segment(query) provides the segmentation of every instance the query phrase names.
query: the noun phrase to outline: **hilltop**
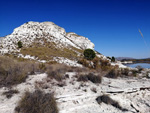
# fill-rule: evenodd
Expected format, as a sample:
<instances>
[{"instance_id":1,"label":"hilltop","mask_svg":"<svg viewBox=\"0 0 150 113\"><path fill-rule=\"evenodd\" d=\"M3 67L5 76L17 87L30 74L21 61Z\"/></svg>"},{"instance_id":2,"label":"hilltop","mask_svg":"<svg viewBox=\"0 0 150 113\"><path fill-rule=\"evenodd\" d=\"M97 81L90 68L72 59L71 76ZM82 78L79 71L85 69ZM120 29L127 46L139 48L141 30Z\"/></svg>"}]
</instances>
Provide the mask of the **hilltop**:
<instances>
[{"instance_id":1,"label":"hilltop","mask_svg":"<svg viewBox=\"0 0 150 113\"><path fill-rule=\"evenodd\" d=\"M46 62L55 61L60 62L62 59L71 61L69 60L77 60L82 53L84 49L85 49L89 48L94 50L94 46L95 46L88 38L78 35L77 34L72 32L66 33L64 28L61 27L57 25L52 22L35 22L31 21L22 25L15 29L14 30L12 34L6 36L1 38L0 45L0 53L3 54L9 54L28 59L36 60L37 61ZM18 48L18 42L22 42L22 48Z\"/></svg>"}]
</instances>

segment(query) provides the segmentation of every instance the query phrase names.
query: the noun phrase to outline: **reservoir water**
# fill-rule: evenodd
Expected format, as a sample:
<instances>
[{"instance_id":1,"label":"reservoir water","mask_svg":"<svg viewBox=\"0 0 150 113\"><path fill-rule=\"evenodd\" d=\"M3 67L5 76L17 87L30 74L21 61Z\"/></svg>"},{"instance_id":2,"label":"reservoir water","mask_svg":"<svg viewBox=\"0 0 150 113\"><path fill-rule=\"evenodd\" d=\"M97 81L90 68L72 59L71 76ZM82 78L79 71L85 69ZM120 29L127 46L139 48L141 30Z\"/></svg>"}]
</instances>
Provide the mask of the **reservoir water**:
<instances>
[{"instance_id":1,"label":"reservoir water","mask_svg":"<svg viewBox=\"0 0 150 113\"><path fill-rule=\"evenodd\" d=\"M150 68L150 64L148 63L137 63L133 64L125 64L126 66L134 68L138 66L141 66L143 68Z\"/></svg>"}]
</instances>

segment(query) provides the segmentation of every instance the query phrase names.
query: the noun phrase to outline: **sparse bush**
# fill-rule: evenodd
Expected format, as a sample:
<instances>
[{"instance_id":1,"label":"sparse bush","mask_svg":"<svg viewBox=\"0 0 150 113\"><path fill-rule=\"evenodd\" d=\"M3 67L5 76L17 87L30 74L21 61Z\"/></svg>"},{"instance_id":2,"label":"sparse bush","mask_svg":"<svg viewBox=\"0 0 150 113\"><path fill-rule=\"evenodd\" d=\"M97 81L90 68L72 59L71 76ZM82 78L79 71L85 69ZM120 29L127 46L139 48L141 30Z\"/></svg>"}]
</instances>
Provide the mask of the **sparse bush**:
<instances>
[{"instance_id":1,"label":"sparse bush","mask_svg":"<svg viewBox=\"0 0 150 113\"><path fill-rule=\"evenodd\" d=\"M39 90L36 90L36 91L32 93L28 92L26 92L23 98L19 101L18 105L15 109L16 112L17 110L17 113L58 113L58 110L56 102L54 97L53 94L49 94L49 93L46 94Z\"/></svg>"},{"instance_id":2,"label":"sparse bush","mask_svg":"<svg viewBox=\"0 0 150 113\"><path fill-rule=\"evenodd\" d=\"M84 52L84 56L87 60L91 60L95 58L96 54L95 54L94 50L90 49L85 49Z\"/></svg>"},{"instance_id":3,"label":"sparse bush","mask_svg":"<svg viewBox=\"0 0 150 113\"><path fill-rule=\"evenodd\" d=\"M100 59L100 64L102 72L103 71L109 71L112 67L109 61L109 60Z\"/></svg>"},{"instance_id":4,"label":"sparse bush","mask_svg":"<svg viewBox=\"0 0 150 113\"><path fill-rule=\"evenodd\" d=\"M45 72L47 68L46 65L47 64L41 63L39 65L39 69L43 72Z\"/></svg>"},{"instance_id":5,"label":"sparse bush","mask_svg":"<svg viewBox=\"0 0 150 113\"><path fill-rule=\"evenodd\" d=\"M37 65L36 63L28 62L19 62L11 58L5 56L4 58L4 56L0 56L0 87L3 86L9 86L17 84L24 82L29 74L35 74L33 73L39 69L37 69Z\"/></svg>"},{"instance_id":6,"label":"sparse bush","mask_svg":"<svg viewBox=\"0 0 150 113\"><path fill-rule=\"evenodd\" d=\"M138 72L137 70L132 70L131 73L132 71L132 76L136 77Z\"/></svg>"},{"instance_id":7,"label":"sparse bush","mask_svg":"<svg viewBox=\"0 0 150 113\"><path fill-rule=\"evenodd\" d=\"M18 44L18 48L22 48L23 46L21 41L17 41L19 42L16 44Z\"/></svg>"},{"instance_id":8,"label":"sparse bush","mask_svg":"<svg viewBox=\"0 0 150 113\"><path fill-rule=\"evenodd\" d=\"M99 75L95 75L92 73L90 73L86 75L78 75L78 81L84 81L85 82L89 80L90 81L94 83L101 83L102 79L103 78Z\"/></svg>"},{"instance_id":9,"label":"sparse bush","mask_svg":"<svg viewBox=\"0 0 150 113\"><path fill-rule=\"evenodd\" d=\"M88 81L88 77L85 75L79 75L78 80L79 81L83 81L84 82Z\"/></svg>"},{"instance_id":10,"label":"sparse bush","mask_svg":"<svg viewBox=\"0 0 150 113\"><path fill-rule=\"evenodd\" d=\"M138 70L131 69L127 68L123 68L125 69L121 69L121 74L125 76L134 76L134 77L138 75L136 74L140 71Z\"/></svg>"},{"instance_id":11,"label":"sparse bush","mask_svg":"<svg viewBox=\"0 0 150 113\"><path fill-rule=\"evenodd\" d=\"M90 73L87 75L88 79L89 80L94 83L101 83L102 79L103 78L99 75L95 75L92 73Z\"/></svg>"},{"instance_id":12,"label":"sparse bush","mask_svg":"<svg viewBox=\"0 0 150 113\"><path fill-rule=\"evenodd\" d=\"M139 72L140 72L144 69L140 66L136 66L136 68L137 68Z\"/></svg>"},{"instance_id":13,"label":"sparse bush","mask_svg":"<svg viewBox=\"0 0 150 113\"><path fill-rule=\"evenodd\" d=\"M11 98L14 94L16 94L20 92L17 90L10 90L2 93L4 94L2 95L6 95L7 98Z\"/></svg>"},{"instance_id":14,"label":"sparse bush","mask_svg":"<svg viewBox=\"0 0 150 113\"><path fill-rule=\"evenodd\" d=\"M100 69L101 65L100 67L100 58L96 57L92 60L93 64L93 68L96 69Z\"/></svg>"},{"instance_id":15,"label":"sparse bush","mask_svg":"<svg viewBox=\"0 0 150 113\"><path fill-rule=\"evenodd\" d=\"M103 101L106 105L107 104L111 105L123 111L128 111L128 110L121 107L118 102L114 100L107 95L104 95L97 97L96 100L98 104L101 104Z\"/></svg>"},{"instance_id":16,"label":"sparse bush","mask_svg":"<svg viewBox=\"0 0 150 113\"><path fill-rule=\"evenodd\" d=\"M115 67L111 69L105 76L109 78L116 78L120 76L121 76L121 72L119 68L115 68Z\"/></svg>"},{"instance_id":17,"label":"sparse bush","mask_svg":"<svg viewBox=\"0 0 150 113\"><path fill-rule=\"evenodd\" d=\"M110 60L105 60L101 58L96 57L92 60L88 60L84 58L79 59L78 63L81 64L86 67L90 69L95 69L97 71L109 71L111 68L112 67L109 61Z\"/></svg>"},{"instance_id":18,"label":"sparse bush","mask_svg":"<svg viewBox=\"0 0 150 113\"><path fill-rule=\"evenodd\" d=\"M83 59L79 59L78 62L80 64L81 64L86 67L91 68L93 67L90 65L90 61L86 60L88 59L81 58Z\"/></svg>"},{"instance_id":19,"label":"sparse bush","mask_svg":"<svg viewBox=\"0 0 150 113\"><path fill-rule=\"evenodd\" d=\"M53 78L57 80L57 81L61 81L65 78L65 74L70 68L65 65L59 64L57 65L52 65L47 68L47 72L48 76L49 77L53 79Z\"/></svg>"},{"instance_id":20,"label":"sparse bush","mask_svg":"<svg viewBox=\"0 0 150 113\"><path fill-rule=\"evenodd\" d=\"M94 87L92 87L91 90L92 91L95 93L97 93L97 89Z\"/></svg>"},{"instance_id":21,"label":"sparse bush","mask_svg":"<svg viewBox=\"0 0 150 113\"><path fill-rule=\"evenodd\" d=\"M123 75L128 76L130 71L129 68L125 68L121 69L122 76Z\"/></svg>"},{"instance_id":22,"label":"sparse bush","mask_svg":"<svg viewBox=\"0 0 150 113\"><path fill-rule=\"evenodd\" d=\"M105 66L110 66L110 62L108 60L100 59L100 63L102 67Z\"/></svg>"}]
</instances>

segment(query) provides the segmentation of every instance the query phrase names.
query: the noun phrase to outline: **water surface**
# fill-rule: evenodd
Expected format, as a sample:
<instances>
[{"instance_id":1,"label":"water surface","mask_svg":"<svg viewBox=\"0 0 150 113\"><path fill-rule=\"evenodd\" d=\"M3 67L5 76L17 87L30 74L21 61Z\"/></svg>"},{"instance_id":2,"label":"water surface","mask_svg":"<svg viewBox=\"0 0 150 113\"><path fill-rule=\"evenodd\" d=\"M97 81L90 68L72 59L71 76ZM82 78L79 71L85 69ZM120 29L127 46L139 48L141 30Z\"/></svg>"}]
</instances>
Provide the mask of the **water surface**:
<instances>
[{"instance_id":1,"label":"water surface","mask_svg":"<svg viewBox=\"0 0 150 113\"><path fill-rule=\"evenodd\" d=\"M133 64L126 64L126 66L134 68L138 66L141 66L143 68L150 68L150 64L148 63L137 63Z\"/></svg>"}]
</instances>

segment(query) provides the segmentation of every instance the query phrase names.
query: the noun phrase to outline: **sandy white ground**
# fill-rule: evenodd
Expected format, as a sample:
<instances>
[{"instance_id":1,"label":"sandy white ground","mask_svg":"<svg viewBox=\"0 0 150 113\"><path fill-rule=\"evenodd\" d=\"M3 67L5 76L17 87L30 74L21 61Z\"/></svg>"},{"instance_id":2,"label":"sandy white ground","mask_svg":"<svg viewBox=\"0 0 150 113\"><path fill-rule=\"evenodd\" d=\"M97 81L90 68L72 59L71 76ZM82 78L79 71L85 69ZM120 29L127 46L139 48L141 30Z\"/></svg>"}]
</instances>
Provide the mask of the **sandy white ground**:
<instances>
[{"instance_id":1,"label":"sandy white ground","mask_svg":"<svg viewBox=\"0 0 150 113\"><path fill-rule=\"evenodd\" d=\"M15 94L12 98L8 99L7 99L5 95L2 95L2 93L9 90L8 88L0 88L0 113L12 113L14 112L14 108L16 107L18 100L20 100L25 91L34 91L35 89L35 82L38 81L43 81L41 80L47 76L46 74L40 74L38 75L30 75L28 79L27 78L26 82L13 87L13 89L15 89L19 91L20 92L19 94Z\"/></svg>"},{"instance_id":2,"label":"sandy white ground","mask_svg":"<svg viewBox=\"0 0 150 113\"><path fill-rule=\"evenodd\" d=\"M144 78L125 78L111 79L103 77L103 80L101 84L95 84L89 81L90 82L77 82L75 77L76 73L74 72L68 72L69 78L61 82L65 85L62 87L58 86L59 82L52 80L47 79L47 74L30 75L26 82L13 87L13 89L17 89L20 93L19 94L15 94L12 98L8 99L3 95L1 94L9 89L5 88L1 88L0 91L0 113L13 113L15 107L25 91L34 91L36 87L37 88L41 88L42 89L46 92L55 92L56 101L59 108L60 113L122 113L123 111L113 107L113 106L102 103L101 105L98 104L95 99L99 96L103 94L107 94L111 96L110 97L119 102L122 107L128 109L127 113L136 113L138 109L140 113L149 113L150 111L150 90L148 89L142 89L141 91L141 88L146 88L150 87L150 79ZM96 87L97 93L94 93L91 89Z\"/></svg>"}]
</instances>

